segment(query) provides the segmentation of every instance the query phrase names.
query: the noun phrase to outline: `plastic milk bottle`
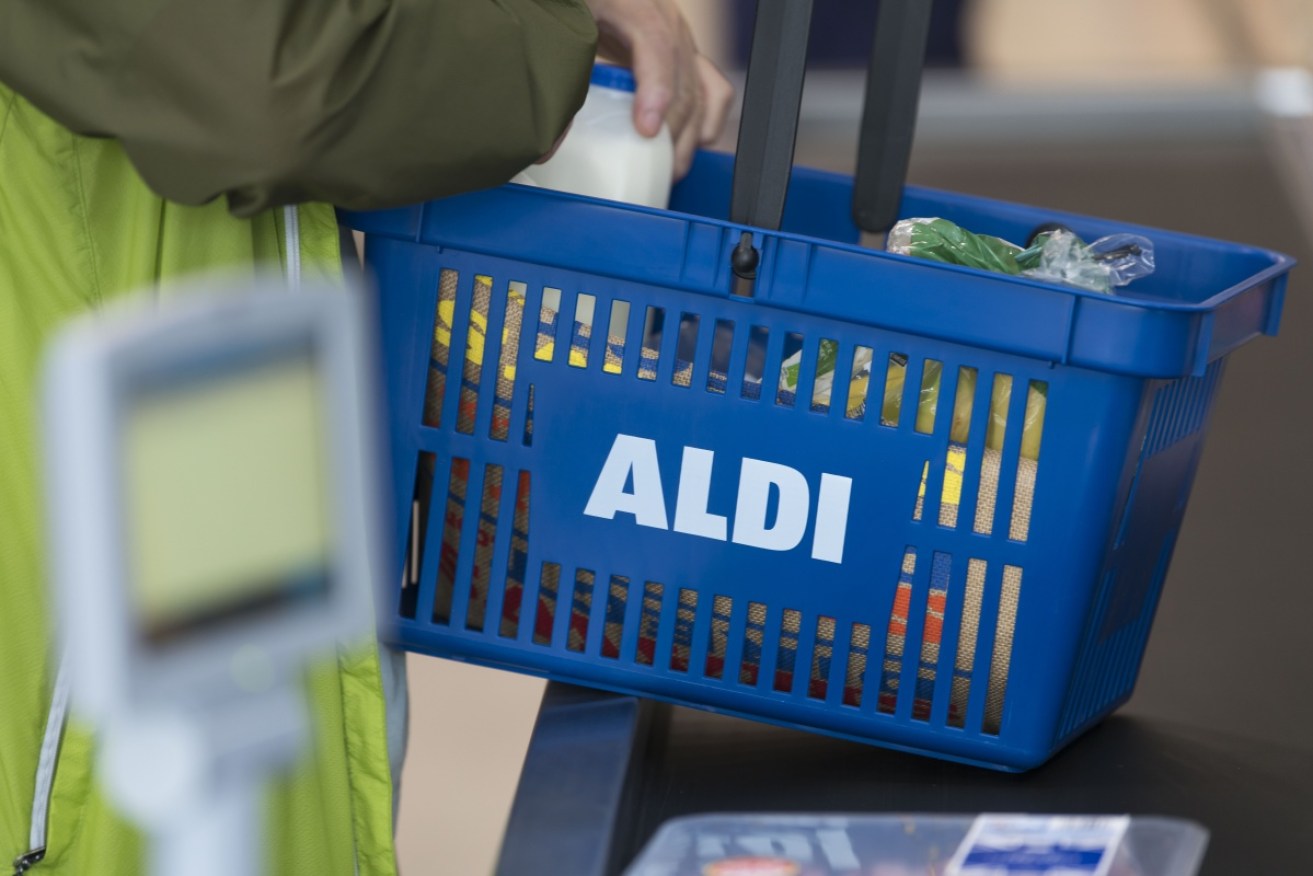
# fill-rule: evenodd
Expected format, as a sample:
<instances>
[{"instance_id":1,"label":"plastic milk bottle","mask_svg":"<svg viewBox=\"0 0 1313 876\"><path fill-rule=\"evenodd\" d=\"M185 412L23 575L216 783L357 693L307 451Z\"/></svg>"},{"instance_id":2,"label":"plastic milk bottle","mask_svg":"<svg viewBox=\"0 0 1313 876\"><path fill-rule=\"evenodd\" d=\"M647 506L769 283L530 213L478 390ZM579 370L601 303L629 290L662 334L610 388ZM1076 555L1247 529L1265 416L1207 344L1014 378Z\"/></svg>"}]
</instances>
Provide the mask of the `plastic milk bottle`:
<instances>
[{"instance_id":1,"label":"plastic milk bottle","mask_svg":"<svg viewBox=\"0 0 1313 876\"><path fill-rule=\"evenodd\" d=\"M669 130L665 127L653 138L646 138L636 131L633 124L635 81L631 70L601 63L594 66L587 97L570 130L553 157L544 164L530 166L514 178L512 182L663 209L668 206L673 164L673 146Z\"/></svg>"}]
</instances>

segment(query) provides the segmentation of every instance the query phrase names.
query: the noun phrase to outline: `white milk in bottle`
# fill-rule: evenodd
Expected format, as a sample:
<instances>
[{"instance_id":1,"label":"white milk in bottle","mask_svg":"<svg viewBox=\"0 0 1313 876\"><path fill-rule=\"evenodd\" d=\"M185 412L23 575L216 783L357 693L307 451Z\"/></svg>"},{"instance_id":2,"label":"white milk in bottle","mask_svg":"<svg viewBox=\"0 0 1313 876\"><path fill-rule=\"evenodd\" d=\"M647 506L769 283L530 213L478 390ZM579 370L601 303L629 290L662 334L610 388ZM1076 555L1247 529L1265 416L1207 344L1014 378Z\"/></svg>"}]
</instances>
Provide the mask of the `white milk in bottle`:
<instances>
[{"instance_id":1,"label":"white milk in bottle","mask_svg":"<svg viewBox=\"0 0 1313 876\"><path fill-rule=\"evenodd\" d=\"M668 206L673 164L673 146L669 129L664 125L655 137L647 138L638 133L633 124L635 81L631 70L600 63L594 66L588 94L567 135L554 156L547 163L531 166L514 178L512 182L663 209Z\"/></svg>"}]
</instances>

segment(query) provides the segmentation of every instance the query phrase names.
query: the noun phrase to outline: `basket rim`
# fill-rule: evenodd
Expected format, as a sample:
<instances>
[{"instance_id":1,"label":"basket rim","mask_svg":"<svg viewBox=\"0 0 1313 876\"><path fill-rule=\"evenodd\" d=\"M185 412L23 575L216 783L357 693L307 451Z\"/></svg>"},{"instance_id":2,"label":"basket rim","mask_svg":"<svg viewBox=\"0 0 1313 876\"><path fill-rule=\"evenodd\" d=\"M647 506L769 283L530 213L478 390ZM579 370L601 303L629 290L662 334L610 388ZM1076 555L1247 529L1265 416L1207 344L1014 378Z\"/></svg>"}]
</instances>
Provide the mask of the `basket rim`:
<instances>
[{"instance_id":1,"label":"basket rim","mask_svg":"<svg viewBox=\"0 0 1313 876\"><path fill-rule=\"evenodd\" d=\"M972 278L986 277L1062 295L1128 307L1188 314L1208 314L1243 292L1288 273L1298 263L1295 258L1277 250L1146 225L1112 220L932 187L907 184L905 194L937 200L951 199L964 206L995 207L1001 205L1043 210L1051 219L1077 225L1094 223L1115 226L1119 231L1214 248L1224 248L1232 254L1269 261L1269 266L1197 302L1126 292L1106 294L1054 282L917 258L849 242L784 230L766 229L676 209L661 209L509 182L497 187L452 196L441 200L485 198L494 193L535 201L560 202L602 206L630 213L691 221L731 231L831 249L868 258L912 265L918 270ZM339 218L346 226L360 230L357 225L369 224L367 232L395 239L437 243L423 238L428 201L416 204L369 211L339 210ZM800 165L793 167L794 179L811 179L851 187L853 178L846 174ZM359 222L365 216L401 218L397 230L379 230L378 222ZM702 150L698 160L733 163L733 154ZM501 258L515 258L512 246L486 253Z\"/></svg>"}]
</instances>

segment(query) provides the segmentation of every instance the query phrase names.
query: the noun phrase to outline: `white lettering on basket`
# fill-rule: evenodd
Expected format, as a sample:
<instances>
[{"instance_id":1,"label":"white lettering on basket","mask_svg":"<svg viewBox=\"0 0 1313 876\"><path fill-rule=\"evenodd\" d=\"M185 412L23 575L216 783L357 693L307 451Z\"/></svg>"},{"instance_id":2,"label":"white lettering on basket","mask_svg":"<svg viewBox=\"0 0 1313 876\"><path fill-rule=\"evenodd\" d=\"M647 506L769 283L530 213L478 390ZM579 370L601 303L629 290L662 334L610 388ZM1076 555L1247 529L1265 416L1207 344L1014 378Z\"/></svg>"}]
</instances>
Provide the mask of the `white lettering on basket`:
<instances>
[{"instance_id":1,"label":"white lettering on basket","mask_svg":"<svg viewBox=\"0 0 1313 876\"><path fill-rule=\"evenodd\" d=\"M632 514L637 524L772 551L790 551L800 546L806 536L811 514L811 485L801 471L778 463L750 458L742 458L733 522L709 510L714 451L684 446L672 526L666 509L655 442L649 439L618 433L584 510L584 515L611 520L619 513ZM811 558L838 564L842 562L851 495L852 478L823 472L820 478L811 548ZM769 519L772 495L776 496L774 520Z\"/></svg>"},{"instance_id":2,"label":"white lettering on basket","mask_svg":"<svg viewBox=\"0 0 1313 876\"><path fill-rule=\"evenodd\" d=\"M727 521L725 516L708 513L712 466L715 456L712 451L693 447L684 447L675 511L674 531L725 541L727 537Z\"/></svg>"},{"instance_id":3,"label":"white lettering on basket","mask_svg":"<svg viewBox=\"0 0 1313 876\"><path fill-rule=\"evenodd\" d=\"M634 515L639 525L667 529L667 517L661 482L655 441L619 433L597 481L584 513L589 516L612 519L616 513L629 513ZM632 475L633 491L626 493L625 488Z\"/></svg>"},{"instance_id":4,"label":"white lettering on basket","mask_svg":"<svg viewBox=\"0 0 1313 876\"><path fill-rule=\"evenodd\" d=\"M797 547L805 535L810 507L810 488L802 473L783 465L745 457L742 462L735 518L734 541L739 544L771 550L786 551ZM766 520L772 487L779 492L775 524L767 529Z\"/></svg>"}]
</instances>

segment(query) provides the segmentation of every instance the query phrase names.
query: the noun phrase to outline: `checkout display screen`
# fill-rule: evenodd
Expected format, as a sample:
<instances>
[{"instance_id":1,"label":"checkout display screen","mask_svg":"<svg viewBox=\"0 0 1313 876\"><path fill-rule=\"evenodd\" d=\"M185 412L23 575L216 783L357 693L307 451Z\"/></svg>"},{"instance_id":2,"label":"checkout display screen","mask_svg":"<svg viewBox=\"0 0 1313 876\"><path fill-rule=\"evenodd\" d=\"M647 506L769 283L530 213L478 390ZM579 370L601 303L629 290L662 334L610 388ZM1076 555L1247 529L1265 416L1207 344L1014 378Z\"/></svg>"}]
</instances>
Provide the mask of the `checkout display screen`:
<instances>
[{"instance_id":1,"label":"checkout display screen","mask_svg":"<svg viewBox=\"0 0 1313 876\"><path fill-rule=\"evenodd\" d=\"M143 640L157 647L225 623L276 611L294 602L325 597L329 582L330 518L322 386L311 350L262 362L250 367L222 367L191 379L173 376L161 386L133 393L122 426L126 545L134 611Z\"/></svg>"}]
</instances>

